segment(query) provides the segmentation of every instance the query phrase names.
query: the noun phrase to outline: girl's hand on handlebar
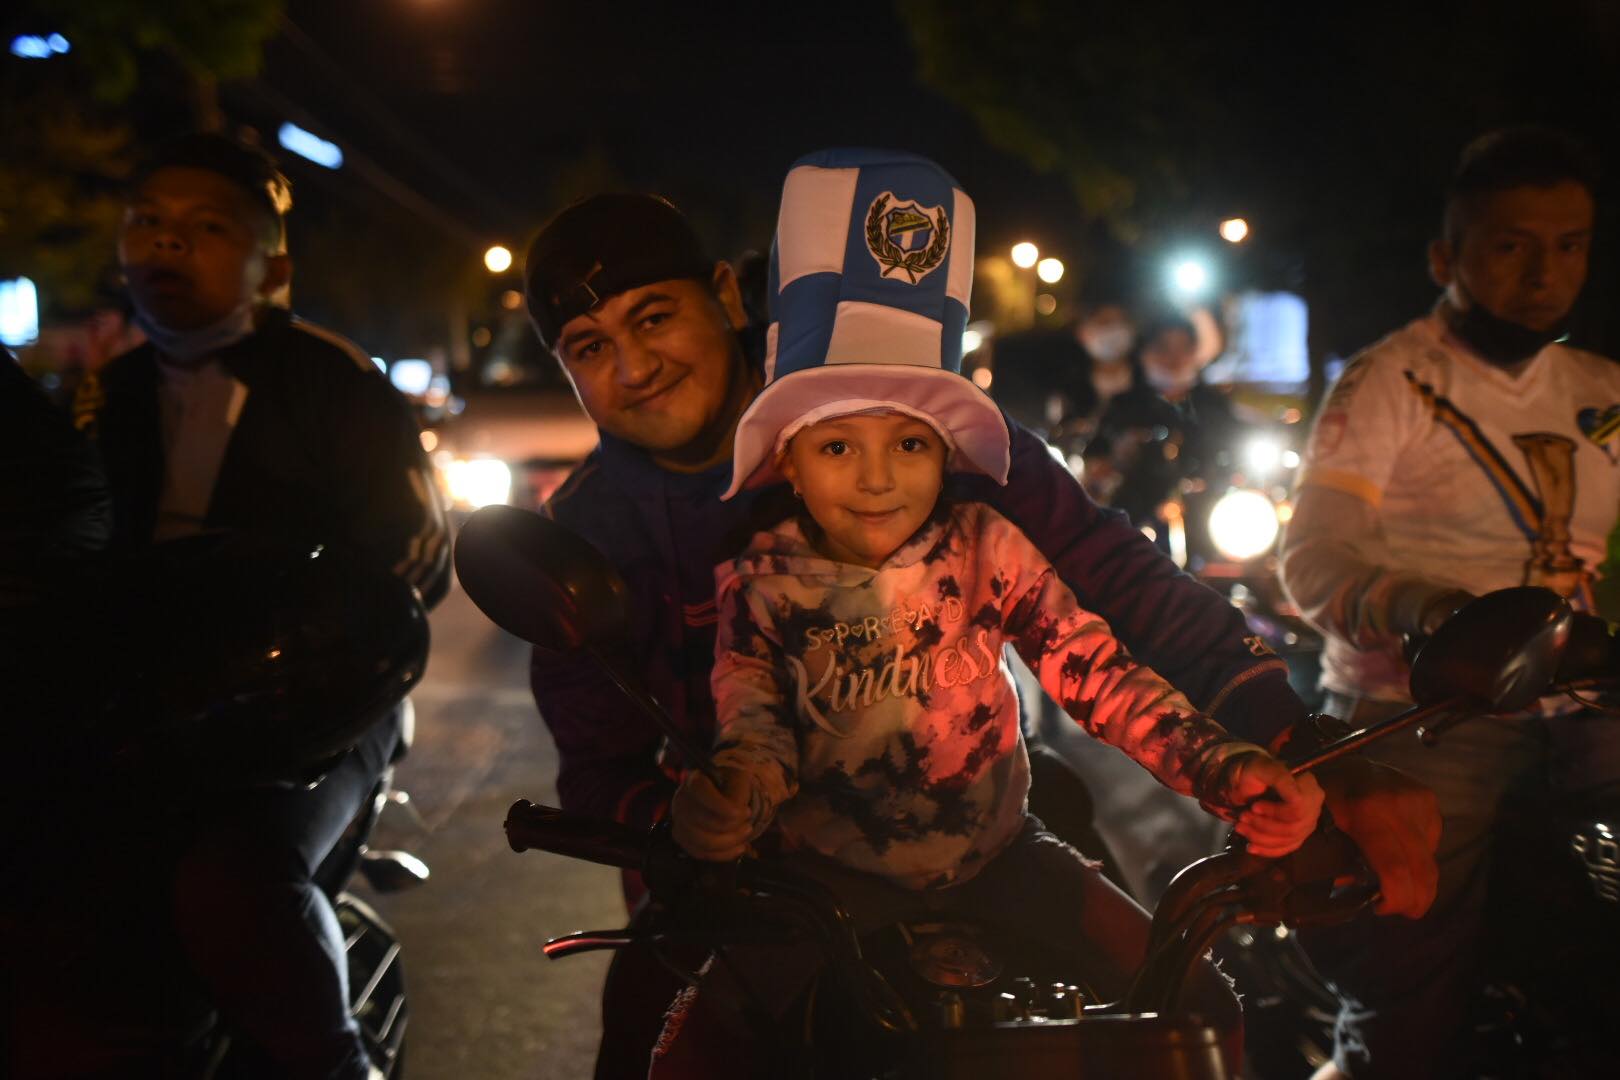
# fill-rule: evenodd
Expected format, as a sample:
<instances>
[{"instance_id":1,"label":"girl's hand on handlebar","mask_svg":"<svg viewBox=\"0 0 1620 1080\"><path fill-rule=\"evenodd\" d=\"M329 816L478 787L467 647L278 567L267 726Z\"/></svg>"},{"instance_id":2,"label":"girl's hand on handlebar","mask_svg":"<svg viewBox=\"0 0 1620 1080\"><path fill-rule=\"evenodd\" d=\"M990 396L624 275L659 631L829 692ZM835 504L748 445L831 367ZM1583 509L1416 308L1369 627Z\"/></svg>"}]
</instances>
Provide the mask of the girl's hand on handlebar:
<instances>
[{"instance_id":1,"label":"girl's hand on handlebar","mask_svg":"<svg viewBox=\"0 0 1620 1080\"><path fill-rule=\"evenodd\" d=\"M722 783L718 788L701 771L694 769L686 774L676 792L671 805L671 825L674 838L683 849L696 858L712 861L728 861L742 857L754 832L750 801L752 786L749 773L722 765L718 770Z\"/></svg>"},{"instance_id":2,"label":"girl's hand on handlebar","mask_svg":"<svg viewBox=\"0 0 1620 1080\"><path fill-rule=\"evenodd\" d=\"M1279 857L1295 851L1316 828L1325 794L1313 775L1294 776L1284 764L1265 751L1257 748L1239 752L1222 762L1212 801L1236 810L1212 808L1221 816L1233 821L1236 832L1248 839L1250 852L1261 857Z\"/></svg>"}]
</instances>

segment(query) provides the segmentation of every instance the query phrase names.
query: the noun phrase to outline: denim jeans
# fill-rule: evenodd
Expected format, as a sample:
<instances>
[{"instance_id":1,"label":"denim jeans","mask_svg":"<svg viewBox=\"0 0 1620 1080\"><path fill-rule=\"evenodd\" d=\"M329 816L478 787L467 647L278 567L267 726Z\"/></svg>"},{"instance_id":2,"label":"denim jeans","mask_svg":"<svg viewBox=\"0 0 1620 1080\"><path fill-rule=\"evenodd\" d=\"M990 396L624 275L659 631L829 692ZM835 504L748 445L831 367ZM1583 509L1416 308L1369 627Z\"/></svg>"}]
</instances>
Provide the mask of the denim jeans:
<instances>
[{"instance_id":1,"label":"denim jeans","mask_svg":"<svg viewBox=\"0 0 1620 1080\"><path fill-rule=\"evenodd\" d=\"M1441 875L1435 904L1421 920L1366 915L1344 925L1301 930L1301 944L1342 997L1334 1050L1339 1068L1356 1079L1443 1078L1467 1068L1465 1020L1484 954L1485 912L1494 831L1504 807L1540 792L1582 790L1620 778L1620 720L1581 711L1551 719L1533 715L1471 718L1445 731L1436 747L1425 747L1413 733L1403 733L1368 747L1366 756L1404 771L1436 792L1444 825L1437 855ZM1324 710L1361 726L1400 712L1406 705L1330 695Z\"/></svg>"}]
</instances>

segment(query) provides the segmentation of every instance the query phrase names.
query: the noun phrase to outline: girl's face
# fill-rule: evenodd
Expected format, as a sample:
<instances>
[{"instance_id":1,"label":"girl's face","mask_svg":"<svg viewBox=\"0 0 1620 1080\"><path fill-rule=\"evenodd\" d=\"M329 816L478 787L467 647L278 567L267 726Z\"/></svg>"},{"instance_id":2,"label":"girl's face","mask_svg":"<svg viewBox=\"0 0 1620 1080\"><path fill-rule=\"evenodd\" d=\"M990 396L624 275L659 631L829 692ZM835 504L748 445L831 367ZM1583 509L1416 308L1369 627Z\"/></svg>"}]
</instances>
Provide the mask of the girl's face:
<instances>
[{"instance_id":1,"label":"girl's face","mask_svg":"<svg viewBox=\"0 0 1620 1080\"><path fill-rule=\"evenodd\" d=\"M805 427L792 438L781 469L804 500L806 508L825 533L825 554L840 561L876 568L919 529L932 513L942 487L946 450L942 438L928 423L898 412L839 416Z\"/></svg>"}]
</instances>

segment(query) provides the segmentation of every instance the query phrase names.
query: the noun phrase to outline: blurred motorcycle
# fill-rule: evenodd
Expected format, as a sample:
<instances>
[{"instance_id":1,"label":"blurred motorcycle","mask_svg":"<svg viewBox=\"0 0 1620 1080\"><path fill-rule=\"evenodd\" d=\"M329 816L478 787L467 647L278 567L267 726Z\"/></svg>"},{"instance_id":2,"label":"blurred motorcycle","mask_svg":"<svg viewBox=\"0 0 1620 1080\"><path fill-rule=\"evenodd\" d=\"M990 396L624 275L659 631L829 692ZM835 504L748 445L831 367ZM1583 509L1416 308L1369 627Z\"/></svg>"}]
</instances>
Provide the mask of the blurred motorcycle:
<instances>
[{"instance_id":1,"label":"blurred motorcycle","mask_svg":"<svg viewBox=\"0 0 1620 1080\"><path fill-rule=\"evenodd\" d=\"M1066 456L1094 499L1125 512L1174 562L1227 597L1242 610L1254 635L1289 664L1291 685L1306 703L1319 704L1321 636L1303 620L1283 591L1278 576L1276 545L1292 511L1290 494L1301 459L1297 442L1303 435L1296 423L1243 423L1228 406L1204 406L1220 419L1196 424L1177 423L1186 414L1162 401L1147 407L1123 407L1110 426ZM1204 387L1211 402L1220 393Z\"/></svg>"},{"instance_id":2,"label":"blurred motorcycle","mask_svg":"<svg viewBox=\"0 0 1620 1080\"><path fill-rule=\"evenodd\" d=\"M257 1077L277 1072L221 1016L188 968L171 925L169 823L186 821L202 807L226 808L256 786L316 786L356 741L397 710L400 734L390 763L313 880L330 901L344 935L352 1012L375 1067L388 1077L401 1076L408 1015L398 937L376 910L349 890L357 874L381 894L424 882L429 869L409 852L372 850L368 840L385 808L408 806L408 796L392 787L392 765L409 749L415 722L407 695L425 670L429 631L419 596L398 577L348 552L236 534L212 534L170 542L85 578L38 615L74 627L73 654L42 641L27 679L10 684L18 715L33 719L30 792L11 791L18 807L52 822L52 831L8 831L5 861L27 870L26 887L10 892L0 911L0 933L14 978L5 997L8 1031L5 1072L16 1077L76 1076ZM80 665L72 677L58 670L63 660Z\"/></svg>"}]
</instances>

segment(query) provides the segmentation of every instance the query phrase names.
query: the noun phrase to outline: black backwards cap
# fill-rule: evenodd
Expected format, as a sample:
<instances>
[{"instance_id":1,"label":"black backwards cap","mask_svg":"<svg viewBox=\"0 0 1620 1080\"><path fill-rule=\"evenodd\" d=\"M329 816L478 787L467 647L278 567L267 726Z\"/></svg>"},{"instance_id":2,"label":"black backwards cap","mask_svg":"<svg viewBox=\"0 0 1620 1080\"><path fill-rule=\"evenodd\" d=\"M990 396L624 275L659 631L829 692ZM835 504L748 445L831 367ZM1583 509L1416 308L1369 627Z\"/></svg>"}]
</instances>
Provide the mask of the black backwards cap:
<instances>
[{"instance_id":1,"label":"black backwards cap","mask_svg":"<svg viewBox=\"0 0 1620 1080\"><path fill-rule=\"evenodd\" d=\"M135 176L132 187L137 188L160 169L172 167L195 168L219 175L245 192L255 204L268 213L279 229L292 206L291 184L272 158L261 149L221 134L197 132L180 136L160 144L142 164Z\"/></svg>"},{"instance_id":2,"label":"black backwards cap","mask_svg":"<svg viewBox=\"0 0 1620 1080\"><path fill-rule=\"evenodd\" d=\"M649 194L615 193L592 196L561 211L538 235L528 249L524 271L527 308L543 346L553 348L562 327L614 295L658 281L687 278L709 279L715 265L684 215L667 199Z\"/></svg>"}]
</instances>

